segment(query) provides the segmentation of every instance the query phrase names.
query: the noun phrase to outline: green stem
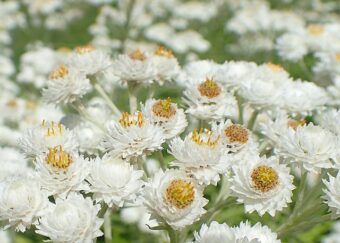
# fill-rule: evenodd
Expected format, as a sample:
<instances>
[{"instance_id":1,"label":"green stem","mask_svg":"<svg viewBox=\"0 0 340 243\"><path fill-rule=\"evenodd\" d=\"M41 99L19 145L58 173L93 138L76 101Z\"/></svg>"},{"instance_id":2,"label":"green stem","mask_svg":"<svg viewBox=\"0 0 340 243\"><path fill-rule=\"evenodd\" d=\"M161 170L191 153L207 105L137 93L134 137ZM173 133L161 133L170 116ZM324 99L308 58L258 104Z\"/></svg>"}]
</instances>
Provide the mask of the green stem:
<instances>
[{"instance_id":1,"label":"green stem","mask_svg":"<svg viewBox=\"0 0 340 243\"><path fill-rule=\"evenodd\" d=\"M129 100L130 109L130 113L132 114L136 112L137 108L137 104L138 100L137 102L136 92L137 84L135 83L128 83Z\"/></svg>"},{"instance_id":2,"label":"green stem","mask_svg":"<svg viewBox=\"0 0 340 243\"><path fill-rule=\"evenodd\" d=\"M250 130L253 130L255 123L257 117L259 113L257 110L254 110L248 122L248 126L246 127Z\"/></svg>"},{"instance_id":3,"label":"green stem","mask_svg":"<svg viewBox=\"0 0 340 243\"><path fill-rule=\"evenodd\" d=\"M167 168L165 167L167 167L165 163L164 158L162 151L163 150L159 150L158 152L157 150L157 154L159 162L160 165L163 170Z\"/></svg>"},{"instance_id":4,"label":"green stem","mask_svg":"<svg viewBox=\"0 0 340 243\"><path fill-rule=\"evenodd\" d=\"M107 104L111 109L112 110L114 114L121 115L121 112L120 111L115 104L111 101L110 97L109 97L101 86L97 83L96 84L95 82L94 87L99 94L100 94Z\"/></svg>"},{"instance_id":5,"label":"green stem","mask_svg":"<svg viewBox=\"0 0 340 243\"><path fill-rule=\"evenodd\" d=\"M112 213L109 207L108 210L105 212L104 217L104 233L105 243L111 243L112 241L112 235L111 218L111 213Z\"/></svg>"},{"instance_id":6,"label":"green stem","mask_svg":"<svg viewBox=\"0 0 340 243\"><path fill-rule=\"evenodd\" d=\"M238 108L238 122L239 124L243 124L243 101L242 97L241 97L238 95L236 95L236 97Z\"/></svg>"},{"instance_id":7,"label":"green stem","mask_svg":"<svg viewBox=\"0 0 340 243\"><path fill-rule=\"evenodd\" d=\"M124 29L125 30L121 39L121 51L122 53L126 51L126 40L128 39L129 35L130 26L132 14L136 0L130 0L127 7L126 16L126 20L125 24Z\"/></svg>"}]
</instances>

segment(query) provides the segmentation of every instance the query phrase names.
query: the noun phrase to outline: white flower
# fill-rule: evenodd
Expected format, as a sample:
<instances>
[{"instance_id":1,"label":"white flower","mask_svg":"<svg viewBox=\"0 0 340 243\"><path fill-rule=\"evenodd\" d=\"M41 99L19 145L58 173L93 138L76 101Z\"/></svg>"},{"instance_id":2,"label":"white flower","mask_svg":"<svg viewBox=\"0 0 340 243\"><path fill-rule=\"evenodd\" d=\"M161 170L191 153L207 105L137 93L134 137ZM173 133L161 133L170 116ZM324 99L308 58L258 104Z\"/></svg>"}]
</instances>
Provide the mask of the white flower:
<instances>
[{"instance_id":1,"label":"white flower","mask_svg":"<svg viewBox=\"0 0 340 243\"><path fill-rule=\"evenodd\" d=\"M31 168L28 167L28 164L26 158L17 150L13 148L7 147L2 147L4 148L0 148L0 156L1 160L0 165L1 165L0 170L0 182L7 178L7 177L16 175L19 176L23 176L31 172Z\"/></svg>"},{"instance_id":2,"label":"white flower","mask_svg":"<svg viewBox=\"0 0 340 243\"><path fill-rule=\"evenodd\" d=\"M329 102L329 97L325 90L311 82L303 82L298 80L293 82L287 82L282 89L282 94L279 105L281 108L294 115L301 113L301 115L306 115L310 114L313 110L317 110L321 108Z\"/></svg>"},{"instance_id":3,"label":"white flower","mask_svg":"<svg viewBox=\"0 0 340 243\"><path fill-rule=\"evenodd\" d=\"M340 237L340 221L336 221L334 225L333 223L332 230L332 231L326 235L327 236L322 237L322 243L339 243Z\"/></svg>"},{"instance_id":4,"label":"white flower","mask_svg":"<svg viewBox=\"0 0 340 243\"><path fill-rule=\"evenodd\" d=\"M340 126L339 122L340 118L340 110L331 109L320 114L317 120L323 128L328 130L334 133L335 134L340 135Z\"/></svg>"},{"instance_id":5,"label":"white flower","mask_svg":"<svg viewBox=\"0 0 340 243\"><path fill-rule=\"evenodd\" d=\"M65 199L57 199L55 204L50 203L49 212L42 217L39 221L39 225L37 227L36 233L49 237L54 243L92 243L94 239L102 235L100 228L104 220L98 218L97 215L100 209L100 205L93 205L91 198L83 198L83 196L79 194L71 194Z\"/></svg>"},{"instance_id":6,"label":"white flower","mask_svg":"<svg viewBox=\"0 0 340 243\"><path fill-rule=\"evenodd\" d=\"M277 151L280 155L287 157L292 162L301 163L306 170L316 173L322 168L329 168L333 167L331 160L336 158L338 147L338 140L336 136L330 132L318 126L311 124L306 125L308 126L299 126L295 129L291 128L291 127L285 130L285 134L282 134L278 144Z\"/></svg>"},{"instance_id":7,"label":"white flower","mask_svg":"<svg viewBox=\"0 0 340 243\"><path fill-rule=\"evenodd\" d=\"M0 230L0 242L5 243L11 243L11 239L9 235L9 232L5 230Z\"/></svg>"},{"instance_id":8,"label":"white flower","mask_svg":"<svg viewBox=\"0 0 340 243\"><path fill-rule=\"evenodd\" d=\"M87 45L83 46L77 46L75 52L71 55L68 63L70 67L74 68L82 73L86 75L96 75L107 71L108 68L112 65L112 61L109 56L109 55L105 53L102 51L98 50L92 45Z\"/></svg>"},{"instance_id":9,"label":"white flower","mask_svg":"<svg viewBox=\"0 0 340 243\"><path fill-rule=\"evenodd\" d=\"M108 132L102 143L102 145L109 155L115 157L117 156L123 158L123 159L134 160L141 156L146 155L146 154L162 148L161 146L164 141L164 135L162 129L150 122L150 120L146 119L141 112L137 112L133 115L130 115L126 112L124 112L121 118L118 122L114 121L110 121L107 126L107 130Z\"/></svg>"},{"instance_id":10,"label":"white flower","mask_svg":"<svg viewBox=\"0 0 340 243\"><path fill-rule=\"evenodd\" d=\"M335 217L339 217L340 213L340 173L336 173L338 174L334 177L330 175L329 176L329 180L323 180L324 183L326 187L326 189L324 189L325 195L326 193L325 198L327 203L330 208L335 216Z\"/></svg>"},{"instance_id":11,"label":"white flower","mask_svg":"<svg viewBox=\"0 0 340 243\"><path fill-rule=\"evenodd\" d=\"M228 116L234 116L236 112L236 100L234 96L230 93L228 93L224 86L220 83L209 77L205 77L203 80L199 79L195 80L189 80L188 85L184 93L185 97L184 99L185 103L189 106L186 112L200 119L209 120L217 120L222 119Z\"/></svg>"},{"instance_id":12,"label":"white flower","mask_svg":"<svg viewBox=\"0 0 340 243\"><path fill-rule=\"evenodd\" d=\"M241 241L236 241L234 230L224 223L225 224L220 224L215 221L214 221L208 226L205 224L202 225L200 230L198 234L197 232L194 233L195 237L195 243L220 243L224 242L233 243L241 243Z\"/></svg>"},{"instance_id":13,"label":"white flower","mask_svg":"<svg viewBox=\"0 0 340 243\"><path fill-rule=\"evenodd\" d=\"M230 178L232 194L237 197L238 202L244 203L246 212L250 212L257 211L261 216L268 212L271 216L275 215L277 211L281 211L285 207L287 207L287 203L291 203L292 191L295 188L293 184L293 176L289 175L289 170L285 165L279 164L278 158L274 157L267 158L263 157L262 158L250 157L238 165L232 167L234 174L232 178Z\"/></svg>"},{"instance_id":14,"label":"white flower","mask_svg":"<svg viewBox=\"0 0 340 243\"><path fill-rule=\"evenodd\" d=\"M125 202L133 202L136 198L136 194L140 189L142 185L141 177L143 176L143 171L139 170L134 170L132 165L123 160L118 158L114 158L104 155L103 159L97 159L92 162L89 177L88 175L87 180L90 184L89 192L93 192L93 198L98 202L103 201L110 207L114 206L117 207L122 207Z\"/></svg>"},{"instance_id":15,"label":"white flower","mask_svg":"<svg viewBox=\"0 0 340 243\"><path fill-rule=\"evenodd\" d=\"M186 173L178 170L171 169L164 172L161 170L155 174L151 181L146 186L143 193L144 203L150 212L153 218L157 219L160 224L169 224L173 229L180 230L198 220L206 211L203 207L209 202L203 196L203 188L198 185L192 178L188 177Z\"/></svg>"},{"instance_id":16,"label":"white flower","mask_svg":"<svg viewBox=\"0 0 340 243\"><path fill-rule=\"evenodd\" d=\"M236 243L237 242L241 241L239 242L260 243L281 243L281 241L277 239L277 234L272 231L271 230L271 229L266 226L262 226L259 222L254 225L252 227L248 221L244 222L241 222L239 226L234 228L235 235L237 239Z\"/></svg>"},{"instance_id":17,"label":"white flower","mask_svg":"<svg viewBox=\"0 0 340 243\"><path fill-rule=\"evenodd\" d=\"M180 70L180 68L177 60L173 55L171 51L163 47L159 47L154 53L155 54L151 56L151 60L154 64L156 69L157 69L157 74L156 81L162 84L166 81L170 81L174 79L178 74Z\"/></svg>"},{"instance_id":18,"label":"white flower","mask_svg":"<svg viewBox=\"0 0 340 243\"><path fill-rule=\"evenodd\" d=\"M41 216L46 208L48 201L48 194L42 191L40 183L36 179L32 178L24 177L9 177L5 181L0 182L0 220L5 221L6 227L15 226L17 231L21 231L23 232L33 224L37 222L37 218Z\"/></svg>"},{"instance_id":19,"label":"white flower","mask_svg":"<svg viewBox=\"0 0 340 243\"><path fill-rule=\"evenodd\" d=\"M226 171L227 164L222 162L221 159L223 152L222 146L219 134L211 131L202 129L201 131L195 130L185 137L184 141L178 137L174 138L170 143L170 153L177 159L171 162L171 166L177 166L185 171L190 175L194 176L200 184L212 184L216 185L220 178L219 174L227 172Z\"/></svg>"},{"instance_id":20,"label":"white flower","mask_svg":"<svg viewBox=\"0 0 340 243\"><path fill-rule=\"evenodd\" d=\"M155 80L157 73L157 69L154 63L150 57L146 54L139 50L136 50L128 55L126 54L118 56L113 62L113 74L118 77L120 81L124 84L130 83L134 83L138 84L140 83L147 84L151 84Z\"/></svg>"},{"instance_id":21,"label":"white flower","mask_svg":"<svg viewBox=\"0 0 340 243\"><path fill-rule=\"evenodd\" d=\"M148 99L142 109L143 114L153 123L158 126L163 130L165 138L168 139L172 138L180 134L184 131L188 124L183 109L179 109L175 103L171 103L171 99L169 98L165 100Z\"/></svg>"},{"instance_id":22,"label":"white flower","mask_svg":"<svg viewBox=\"0 0 340 243\"><path fill-rule=\"evenodd\" d=\"M89 79L87 79L85 74L76 69L72 69L62 65L51 73L50 78L47 83L47 88L43 89L43 99L48 103L57 104L62 103L66 104L67 103L71 103L82 97L89 92L92 88L91 84Z\"/></svg>"},{"instance_id":23,"label":"white flower","mask_svg":"<svg viewBox=\"0 0 340 243\"><path fill-rule=\"evenodd\" d=\"M50 148L46 154L37 157L35 163L37 174L37 179L40 180L42 187L47 190L53 195L60 197L64 197L72 191L78 191L88 189L87 185L84 181L89 173L89 169L90 161L86 159L74 152L65 151L62 146L58 146L53 148Z\"/></svg>"},{"instance_id":24,"label":"white flower","mask_svg":"<svg viewBox=\"0 0 340 243\"><path fill-rule=\"evenodd\" d=\"M63 125L61 123L49 122L43 121L41 124L31 129L27 129L23 136L19 141L20 146L25 155L30 157L34 157L42 153L46 153L49 148L53 148L57 146L61 146L65 149L69 151L73 151L79 146L73 132L69 130Z\"/></svg>"},{"instance_id":25,"label":"white flower","mask_svg":"<svg viewBox=\"0 0 340 243\"><path fill-rule=\"evenodd\" d=\"M327 91L328 91L332 98L332 100L331 102L336 104L336 105L340 104L340 75L333 79L333 85L331 85L327 87Z\"/></svg>"},{"instance_id":26,"label":"white flower","mask_svg":"<svg viewBox=\"0 0 340 243\"><path fill-rule=\"evenodd\" d=\"M301 60L305 54L306 55L308 53L308 49L305 41L303 37L299 35L292 33L286 33L277 39L276 48L278 51L279 56L286 60L293 61L295 62Z\"/></svg>"}]
</instances>

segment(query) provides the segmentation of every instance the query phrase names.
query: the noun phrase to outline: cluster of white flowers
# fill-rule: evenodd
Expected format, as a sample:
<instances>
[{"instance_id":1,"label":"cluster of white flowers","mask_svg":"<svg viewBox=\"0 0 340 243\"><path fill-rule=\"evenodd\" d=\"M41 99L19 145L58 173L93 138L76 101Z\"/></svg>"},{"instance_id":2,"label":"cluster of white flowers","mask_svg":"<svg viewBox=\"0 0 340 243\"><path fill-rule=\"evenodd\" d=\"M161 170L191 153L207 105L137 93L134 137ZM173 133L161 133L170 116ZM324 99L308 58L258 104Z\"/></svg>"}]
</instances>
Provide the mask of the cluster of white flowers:
<instances>
[{"instance_id":1,"label":"cluster of white flowers","mask_svg":"<svg viewBox=\"0 0 340 243\"><path fill-rule=\"evenodd\" d=\"M340 63L340 17L321 17L326 13L336 13L335 5L313 1L315 10L302 14L297 10L280 10L263 0L221 1L140 0L118 1L104 0L70 1L0 1L0 15L5 16L0 28L0 46L4 51L0 56L0 207L0 221L5 231L0 231L0 242L11 242L7 231L33 232L56 243L92 243L98 241L112 242L112 222L138 225L140 230L134 234L150 234L152 239L174 243L267 243L292 242L299 234L318 224L340 218ZM20 28L35 31L41 28L56 34L67 33L88 15L86 40L92 36L91 43L75 46L56 43L33 40L24 47L11 46L12 37L20 36ZM210 36L195 28L197 24L217 27L239 41L227 46L226 50ZM239 54L235 60L205 55L208 50ZM251 54L268 51L268 58L244 58L245 46L250 44ZM290 6L290 0L285 0L282 6ZM323 240L330 243L334 235ZM214 26L217 20L222 26Z\"/></svg>"}]
</instances>

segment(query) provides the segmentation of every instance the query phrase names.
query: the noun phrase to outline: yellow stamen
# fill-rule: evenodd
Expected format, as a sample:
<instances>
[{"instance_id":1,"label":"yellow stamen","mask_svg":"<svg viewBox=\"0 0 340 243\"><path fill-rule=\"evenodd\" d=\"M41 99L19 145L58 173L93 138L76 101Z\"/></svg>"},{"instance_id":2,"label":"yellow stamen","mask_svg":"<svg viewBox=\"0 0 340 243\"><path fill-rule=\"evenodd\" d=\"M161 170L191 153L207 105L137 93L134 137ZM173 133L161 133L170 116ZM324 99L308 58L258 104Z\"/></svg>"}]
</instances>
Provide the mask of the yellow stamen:
<instances>
[{"instance_id":1,"label":"yellow stamen","mask_svg":"<svg viewBox=\"0 0 340 243\"><path fill-rule=\"evenodd\" d=\"M274 72L279 72L284 70L282 66L277 64L269 63L267 63L266 66L271 70Z\"/></svg>"},{"instance_id":2,"label":"yellow stamen","mask_svg":"<svg viewBox=\"0 0 340 243\"><path fill-rule=\"evenodd\" d=\"M95 47L91 44L87 44L89 45L85 45L76 47L76 53L79 54L85 54L91 52L95 50Z\"/></svg>"},{"instance_id":3,"label":"yellow stamen","mask_svg":"<svg viewBox=\"0 0 340 243\"><path fill-rule=\"evenodd\" d=\"M63 134L64 130L64 126L60 123L53 123L55 122L48 123L44 120L43 119L41 126L46 129L47 129L45 137L57 136L61 136Z\"/></svg>"},{"instance_id":4,"label":"yellow stamen","mask_svg":"<svg viewBox=\"0 0 340 243\"><path fill-rule=\"evenodd\" d=\"M316 24L312 24L307 27L307 31L312 35L315 36L319 36L324 33L324 27L321 25Z\"/></svg>"},{"instance_id":5,"label":"yellow stamen","mask_svg":"<svg viewBox=\"0 0 340 243\"><path fill-rule=\"evenodd\" d=\"M67 67L63 64L61 64L58 68L51 72L50 77L50 79L56 80L57 79L63 78L68 75L69 71Z\"/></svg>"},{"instance_id":6,"label":"yellow stamen","mask_svg":"<svg viewBox=\"0 0 340 243\"><path fill-rule=\"evenodd\" d=\"M209 130L203 130L202 127L198 133L197 129L196 129L193 131L191 139L197 144L200 145L205 145L210 147L214 147L217 145L220 138L220 136L214 137L212 132Z\"/></svg>"},{"instance_id":7,"label":"yellow stamen","mask_svg":"<svg viewBox=\"0 0 340 243\"><path fill-rule=\"evenodd\" d=\"M173 206L179 209L183 209L191 205L194 200L195 196L194 186L193 186L192 182L183 180L184 179L176 179L178 180L173 180L170 184L166 189L165 193L165 197L168 203Z\"/></svg>"},{"instance_id":8,"label":"yellow stamen","mask_svg":"<svg viewBox=\"0 0 340 243\"><path fill-rule=\"evenodd\" d=\"M294 129L295 131L297 127L302 126L306 124L306 121L304 119L300 120L289 119L287 123L288 123L288 126Z\"/></svg>"},{"instance_id":9,"label":"yellow stamen","mask_svg":"<svg viewBox=\"0 0 340 243\"><path fill-rule=\"evenodd\" d=\"M253 187L257 190L261 191L262 192L266 192L270 191L275 188L278 184L279 182L279 178L277 172L271 167L264 165L256 167L251 174L251 178L253 183Z\"/></svg>"},{"instance_id":10,"label":"yellow stamen","mask_svg":"<svg viewBox=\"0 0 340 243\"><path fill-rule=\"evenodd\" d=\"M155 51L155 55L159 56L163 56L169 58L173 58L174 56L171 50L166 48L162 46L158 47Z\"/></svg>"},{"instance_id":11,"label":"yellow stamen","mask_svg":"<svg viewBox=\"0 0 340 243\"><path fill-rule=\"evenodd\" d=\"M14 99L9 100L6 104L6 106L10 107L11 108L16 108L17 106L17 101Z\"/></svg>"},{"instance_id":12,"label":"yellow stamen","mask_svg":"<svg viewBox=\"0 0 340 243\"><path fill-rule=\"evenodd\" d=\"M198 88L199 91L202 96L205 96L211 99L212 98L219 96L221 92L221 89L217 83L212 79L207 78L204 82L199 85Z\"/></svg>"},{"instance_id":13,"label":"yellow stamen","mask_svg":"<svg viewBox=\"0 0 340 243\"><path fill-rule=\"evenodd\" d=\"M172 106L170 97L169 97L165 100L160 100L156 102L155 103L152 108L153 113L157 116L165 118L169 118L175 115L176 114L176 110L174 106Z\"/></svg>"},{"instance_id":14,"label":"yellow stamen","mask_svg":"<svg viewBox=\"0 0 340 243\"><path fill-rule=\"evenodd\" d=\"M129 54L129 57L134 60L144 61L146 58L145 54L139 49L138 49L133 52Z\"/></svg>"},{"instance_id":15,"label":"yellow stamen","mask_svg":"<svg viewBox=\"0 0 340 243\"><path fill-rule=\"evenodd\" d=\"M120 120L119 121L122 127L127 128L133 125L140 127L142 127L144 124L144 117L142 113L143 112L138 112L137 117L137 119L135 116L131 116L128 112L123 112Z\"/></svg>"},{"instance_id":16,"label":"yellow stamen","mask_svg":"<svg viewBox=\"0 0 340 243\"><path fill-rule=\"evenodd\" d=\"M340 52L337 52L335 56L337 61L340 62Z\"/></svg>"},{"instance_id":17,"label":"yellow stamen","mask_svg":"<svg viewBox=\"0 0 340 243\"><path fill-rule=\"evenodd\" d=\"M63 150L62 146L57 146L49 149L48 152L46 159L47 164L49 164L59 169L67 169L73 161L71 155Z\"/></svg>"},{"instance_id":18,"label":"yellow stamen","mask_svg":"<svg viewBox=\"0 0 340 243\"><path fill-rule=\"evenodd\" d=\"M248 142L249 136L247 129L246 129L240 125L237 124L233 124L229 126L224 130L225 135L231 143L236 142L242 144L244 144Z\"/></svg>"}]
</instances>

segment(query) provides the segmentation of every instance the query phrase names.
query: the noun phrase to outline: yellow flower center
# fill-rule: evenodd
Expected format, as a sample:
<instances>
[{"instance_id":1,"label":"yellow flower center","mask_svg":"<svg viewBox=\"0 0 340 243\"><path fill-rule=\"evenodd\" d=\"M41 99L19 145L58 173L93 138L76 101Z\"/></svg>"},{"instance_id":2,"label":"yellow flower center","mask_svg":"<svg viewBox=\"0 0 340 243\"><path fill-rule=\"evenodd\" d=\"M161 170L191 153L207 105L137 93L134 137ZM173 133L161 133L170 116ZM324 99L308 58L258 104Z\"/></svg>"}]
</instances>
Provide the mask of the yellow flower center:
<instances>
[{"instance_id":1,"label":"yellow flower center","mask_svg":"<svg viewBox=\"0 0 340 243\"><path fill-rule=\"evenodd\" d=\"M156 102L155 103L152 108L153 113L157 116L164 118L169 118L175 115L176 114L176 110L174 106L172 106L171 102L171 98L167 98L166 100L160 100Z\"/></svg>"},{"instance_id":2,"label":"yellow flower center","mask_svg":"<svg viewBox=\"0 0 340 243\"><path fill-rule=\"evenodd\" d=\"M195 195L194 187L192 183L193 182L182 180L184 179L176 179L178 180L173 180L170 184L166 189L165 196L168 203L175 207L179 209L183 209L187 207L194 201Z\"/></svg>"},{"instance_id":3,"label":"yellow flower center","mask_svg":"<svg viewBox=\"0 0 340 243\"><path fill-rule=\"evenodd\" d=\"M122 127L127 128L133 125L140 127L142 127L143 126L145 121L144 122L144 117L142 113L143 112L139 112L138 111L137 116L132 116L127 112L123 112L120 120L119 121Z\"/></svg>"},{"instance_id":4,"label":"yellow flower center","mask_svg":"<svg viewBox=\"0 0 340 243\"><path fill-rule=\"evenodd\" d=\"M144 61L146 58L145 54L139 49L138 49L133 52L129 54L129 57L134 60Z\"/></svg>"},{"instance_id":5,"label":"yellow flower center","mask_svg":"<svg viewBox=\"0 0 340 243\"><path fill-rule=\"evenodd\" d=\"M51 165L56 168L61 169L67 169L73 161L73 160L70 154L64 151L63 150L62 146L57 146L49 149L48 152L46 159L47 164Z\"/></svg>"},{"instance_id":6,"label":"yellow flower center","mask_svg":"<svg viewBox=\"0 0 340 243\"><path fill-rule=\"evenodd\" d=\"M340 52L337 52L335 56L337 61L340 62Z\"/></svg>"},{"instance_id":7,"label":"yellow flower center","mask_svg":"<svg viewBox=\"0 0 340 243\"><path fill-rule=\"evenodd\" d=\"M221 89L217 83L212 79L207 78L206 81L205 81L198 86L198 89L201 95L209 98L213 98L219 96L221 92Z\"/></svg>"},{"instance_id":8,"label":"yellow flower center","mask_svg":"<svg viewBox=\"0 0 340 243\"><path fill-rule=\"evenodd\" d=\"M215 147L218 143L220 136L215 137L211 131L209 130L203 130L202 127L198 133L197 129L196 129L193 131L191 139L197 144L200 145L205 145L211 147Z\"/></svg>"},{"instance_id":9,"label":"yellow flower center","mask_svg":"<svg viewBox=\"0 0 340 243\"><path fill-rule=\"evenodd\" d=\"M65 128L64 127L61 123L56 123L52 122L47 124L44 119L41 125L44 128L46 128L46 137L59 136L63 134Z\"/></svg>"},{"instance_id":10,"label":"yellow flower center","mask_svg":"<svg viewBox=\"0 0 340 243\"><path fill-rule=\"evenodd\" d=\"M17 106L17 101L14 99L10 99L12 100L9 100L6 104L7 107L12 108L16 108Z\"/></svg>"},{"instance_id":11,"label":"yellow flower center","mask_svg":"<svg viewBox=\"0 0 340 243\"><path fill-rule=\"evenodd\" d=\"M79 54L85 54L91 52L95 50L95 47L91 44L87 44L89 45L85 45L76 47L76 53Z\"/></svg>"},{"instance_id":12,"label":"yellow flower center","mask_svg":"<svg viewBox=\"0 0 340 243\"><path fill-rule=\"evenodd\" d=\"M262 192L266 192L270 191L276 187L278 185L279 179L277 172L271 167L264 165L256 167L253 171L252 170L251 177L254 188Z\"/></svg>"},{"instance_id":13,"label":"yellow flower center","mask_svg":"<svg viewBox=\"0 0 340 243\"><path fill-rule=\"evenodd\" d=\"M225 135L229 140L231 143L236 142L242 144L244 144L248 142L249 136L247 129L246 129L240 125L236 124L235 124L228 126L224 131Z\"/></svg>"},{"instance_id":14,"label":"yellow flower center","mask_svg":"<svg viewBox=\"0 0 340 243\"><path fill-rule=\"evenodd\" d=\"M61 53L65 54L70 53L71 50L67 47L62 47L56 50L60 53Z\"/></svg>"},{"instance_id":15,"label":"yellow flower center","mask_svg":"<svg viewBox=\"0 0 340 243\"><path fill-rule=\"evenodd\" d=\"M173 58L174 56L171 50L161 46L157 48L155 52L155 55L159 56L163 56L169 58Z\"/></svg>"},{"instance_id":16,"label":"yellow flower center","mask_svg":"<svg viewBox=\"0 0 340 243\"><path fill-rule=\"evenodd\" d=\"M288 126L294 129L295 131L297 127L302 126L306 124L306 121L302 119L303 120L299 120L289 119L287 123L288 123Z\"/></svg>"},{"instance_id":17,"label":"yellow flower center","mask_svg":"<svg viewBox=\"0 0 340 243\"><path fill-rule=\"evenodd\" d=\"M277 64L269 63L266 64L266 65L271 71L275 72L279 72L284 70L282 66Z\"/></svg>"},{"instance_id":18,"label":"yellow flower center","mask_svg":"<svg viewBox=\"0 0 340 243\"><path fill-rule=\"evenodd\" d=\"M312 24L313 25L309 25L307 28L307 30L311 35L316 36L321 36L319 35L323 34L324 30L324 27L322 25Z\"/></svg>"},{"instance_id":19,"label":"yellow flower center","mask_svg":"<svg viewBox=\"0 0 340 243\"><path fill-rule=\"evenodd\" d=\"M58 67L58 68L51 72L50 77L50 79L56 80L57 79L63 78L68 75L69 71L67 67L63 64Z\"/></svg>"}]
</instances>

